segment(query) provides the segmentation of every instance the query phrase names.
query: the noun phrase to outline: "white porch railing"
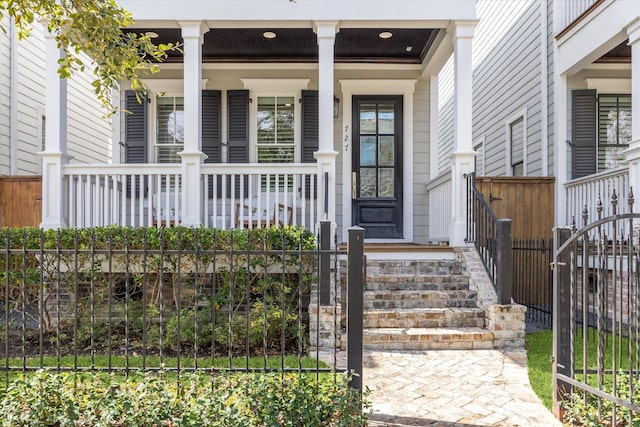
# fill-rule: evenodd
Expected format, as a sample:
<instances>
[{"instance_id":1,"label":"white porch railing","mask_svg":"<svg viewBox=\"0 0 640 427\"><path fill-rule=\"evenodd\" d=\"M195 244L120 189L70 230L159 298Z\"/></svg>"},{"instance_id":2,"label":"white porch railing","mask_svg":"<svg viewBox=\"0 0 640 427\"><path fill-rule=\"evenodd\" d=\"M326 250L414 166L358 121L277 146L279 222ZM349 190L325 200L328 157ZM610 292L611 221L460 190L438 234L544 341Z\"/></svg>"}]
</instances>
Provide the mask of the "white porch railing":
<instances>
[{"instance_id":1,"label":"white porch railing","mask_svg":"<svg viewBox=\"0 0 640 427\"><path fill-rule=\"evenodd\" d=\"M426 187L428 192L429 208L429 241L449 241L449 224L451 220L451 205L452 183L451 171L447 171L428 183Z\"/></svg>"},{"instance_id":2,"label":"white porch railing","mask_svg":"<svg viewBox=\"0 0 640 427\"><path fill-rule=\"evenodd\" d=\"M300 225L314 231L318 213L317 193L317 166L313 164L214 164L202 165L202 194L192 194L182 184L182 169L180 164L154 164L80 165L64 165L65 189L67 204L66 217L69 227L89 227L113 224L125 226L168 226L181 223L182 217L182 196L203 198L201 217L204 226L228 229L235 228L277 225Z\"/></svg>"},{"instance_id":3,"label":"white porch railing","mask_svg":"<svg viewBox=\"0 0 640 427\"><path fill-rule=\"evenodd\" d=\"M619 168L572 180L565 183L565 187L567 200L567 211L566 224L571 224L574 219L577 227L581 228L583 224L583 213L586 207L589 216L588 221L590 222L598 219L597 209L598 201L601 200L603 209L602 214L603 218L613 214L612 206L610 202L614 189L618 199L617 213L623 213L628 211L627 201L629 186L629 174L628 167Z\"/></svg>"},{"instance_id":4,"label":"white porch railing","mask_svg":"<svg viewBox=\"0 0 640 427\"><path fill-rule=\"evenodd\" d=\"M562 30L566 29L570 25L582 14L590 8L594 4L602 0L565 0L563 1L554 1L554 7L560 7L560 24L559 28Z\"/></svg>"}]
</instances>

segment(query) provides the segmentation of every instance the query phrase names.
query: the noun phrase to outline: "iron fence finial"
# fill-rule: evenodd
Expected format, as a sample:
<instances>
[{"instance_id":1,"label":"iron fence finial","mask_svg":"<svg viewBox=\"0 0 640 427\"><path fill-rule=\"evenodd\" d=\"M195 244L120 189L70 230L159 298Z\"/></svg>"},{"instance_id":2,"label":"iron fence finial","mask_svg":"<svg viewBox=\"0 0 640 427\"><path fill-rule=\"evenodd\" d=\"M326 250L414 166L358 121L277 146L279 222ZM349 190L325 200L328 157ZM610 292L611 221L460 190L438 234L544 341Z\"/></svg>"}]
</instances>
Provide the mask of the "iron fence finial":
<instances>
[{"instance_id":1,"label":"iron fence finial","mask_svg":"<svg viewBox=\"0 0 640 427\"><path fill-rule=\"evenodd\" d=\"M597 208L598 218L598 219L602 219L603 205L600 195L598 195L598 200L596 210Z\"/></svg>"},{"instance_id":2,"label":"iron fence finial","mask_svg":"<svg viewBox=\"0 0 640 427\"><path fill-rule=\"evenodd\" d=\"M629 208L629 213L633 213L634 197L633 191L633 187L631 185L629 188L628 202Z\"/></svg>"},{"instance_id":3,"label":"iron fence finial","mask_svg":"<svg viewBox=\"0 0 640 427\"><path fill-rule=\"evenodd\" d=\"M588 217L589 217L587 205L585 203L582 214L583 222L583 226L587 227L586 226L588 222Z\"/></svg>"},{"instance_id":4,"label":"iron fence finial","mask_svg":"<svg viewBox=\"0 0 640 427\"><path fill-rule=\"evenodd\" d=\"M572 216L572 219L570 228L572 233L576 233L575 232L577 229L576 225L575 216Z\"/></svg>"},{"instance_id":5,"label":"iron fence finial","mask_svg":"<svg viewBox=\"0 0 640 427\"><path fill-rule=\"evenodd\" d=\"M611 203L613 210L612 214L616 216L617 212L618 197L615 190L614 188L612 194L611 199Z\"/></svg>"}]
</instances>

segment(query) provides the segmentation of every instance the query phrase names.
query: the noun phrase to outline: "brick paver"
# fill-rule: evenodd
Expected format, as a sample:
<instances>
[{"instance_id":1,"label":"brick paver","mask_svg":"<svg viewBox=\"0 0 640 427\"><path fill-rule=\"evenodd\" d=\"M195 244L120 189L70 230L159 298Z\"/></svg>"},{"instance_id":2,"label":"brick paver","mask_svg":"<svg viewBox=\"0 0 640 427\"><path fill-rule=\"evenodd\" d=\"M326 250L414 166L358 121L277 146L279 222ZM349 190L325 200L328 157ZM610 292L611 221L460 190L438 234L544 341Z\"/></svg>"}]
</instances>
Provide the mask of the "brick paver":
<instances>
[{"instance_id":1,"label":"brick paver","mask_svg":"<svg viewBox=\"0 0 640 427\"><path fill-rule=\"evenodd\" d=\"M373 413L370 417L369 426L445 426L449 427L494 426L537 426L552 427L561 425L543 405L530 387L526 366L526 354L523 349L505 350L437 350L418 352L387 352L365 351L363 382L371 391L370 397Z\"/></svg>"}]
</instances>

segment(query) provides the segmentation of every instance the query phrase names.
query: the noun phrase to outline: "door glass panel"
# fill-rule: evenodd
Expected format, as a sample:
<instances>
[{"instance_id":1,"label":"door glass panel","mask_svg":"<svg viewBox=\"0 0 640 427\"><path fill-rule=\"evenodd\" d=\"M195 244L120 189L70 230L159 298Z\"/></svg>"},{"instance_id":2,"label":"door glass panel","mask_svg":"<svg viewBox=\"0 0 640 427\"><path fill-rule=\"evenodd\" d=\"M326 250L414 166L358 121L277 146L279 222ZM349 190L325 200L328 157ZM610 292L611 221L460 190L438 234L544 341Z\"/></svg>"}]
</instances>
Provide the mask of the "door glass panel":
<instances>
[{"instance_id":1,"label":"door glass panel","mask_svg":"<svg viewBox=\"0 0 640 427\"><path fill-rule=\"evenodd\" d=\"M394 108L393 104L379 104L378 113L378 134L394 134L395 126L395 121Z\"/></svg>"},{"instance_id":2,"label":"door glass panel","mask_svg":"<svg viewBox=\"0 0 640 427\"><path fill-rule=\"evenodd\" d=\"M376 198L376 168L360 168L360 197L367 198Z\"/></svg>"},{"instance_id":3,"label":"door glass panel","mask_svg":"<svg viewBox=\"0 0 640 427\"><path fill-rule=\"evenodd\" d=\"M387 197L391 198L394 197L394 173L392 168L380 168L379 171L379 190L378 197Z\"/></svg>"},{"instance_id":4,"label":"door glass panel","mask_svg":"<svg viewBox=\"0 0 640 427\"><path fill-rule=\"evenodd\" d=\"M380 136L379 138L378 165L381 166L394 166L394 136Z\"/></svg>"},{"instance_id":5,"label":"door glass panel","mask_svg":"<svg viewBox=\"0 0 640 427\"><path fill-rule=\"evenodd\" d=\"M360 104L360 134L376 134L376 104L365 104Z\"/></svg>"},{"instance_id":6,"label":"door glass panel","mask_svg":"<svg viewBox=\"0 0 640 427\"><path fill-rule=\"evenodd\" d=\"M360 162L361 166L375 166L376 156L376 140L375 136L360 136Z\"/></svg>"}]
</instances>

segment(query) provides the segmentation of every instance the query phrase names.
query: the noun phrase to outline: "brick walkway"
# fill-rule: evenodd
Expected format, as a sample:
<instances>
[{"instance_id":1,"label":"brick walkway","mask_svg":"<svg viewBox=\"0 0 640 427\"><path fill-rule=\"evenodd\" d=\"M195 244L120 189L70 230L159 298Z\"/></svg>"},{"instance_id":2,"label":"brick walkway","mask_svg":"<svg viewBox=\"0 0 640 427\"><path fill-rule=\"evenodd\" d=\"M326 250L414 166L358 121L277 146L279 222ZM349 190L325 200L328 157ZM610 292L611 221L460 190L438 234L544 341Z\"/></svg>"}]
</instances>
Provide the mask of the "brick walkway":
<instances>
[{"instance_id":1,"label":"brick walkway","mask_svg":"<svg viewBox=\"0 0 640 427\"><path fill-rule=\"evenodd\" d=\"M530 387L526 366L526 354L524 350L440 350L419 352L365 352L363 381L372 391L370 397L374 413L370 417L369 426L445 426L449 427L494 426L539 426L549 427L561 425L542 404Z\"/></svg>"}]
</instances>

